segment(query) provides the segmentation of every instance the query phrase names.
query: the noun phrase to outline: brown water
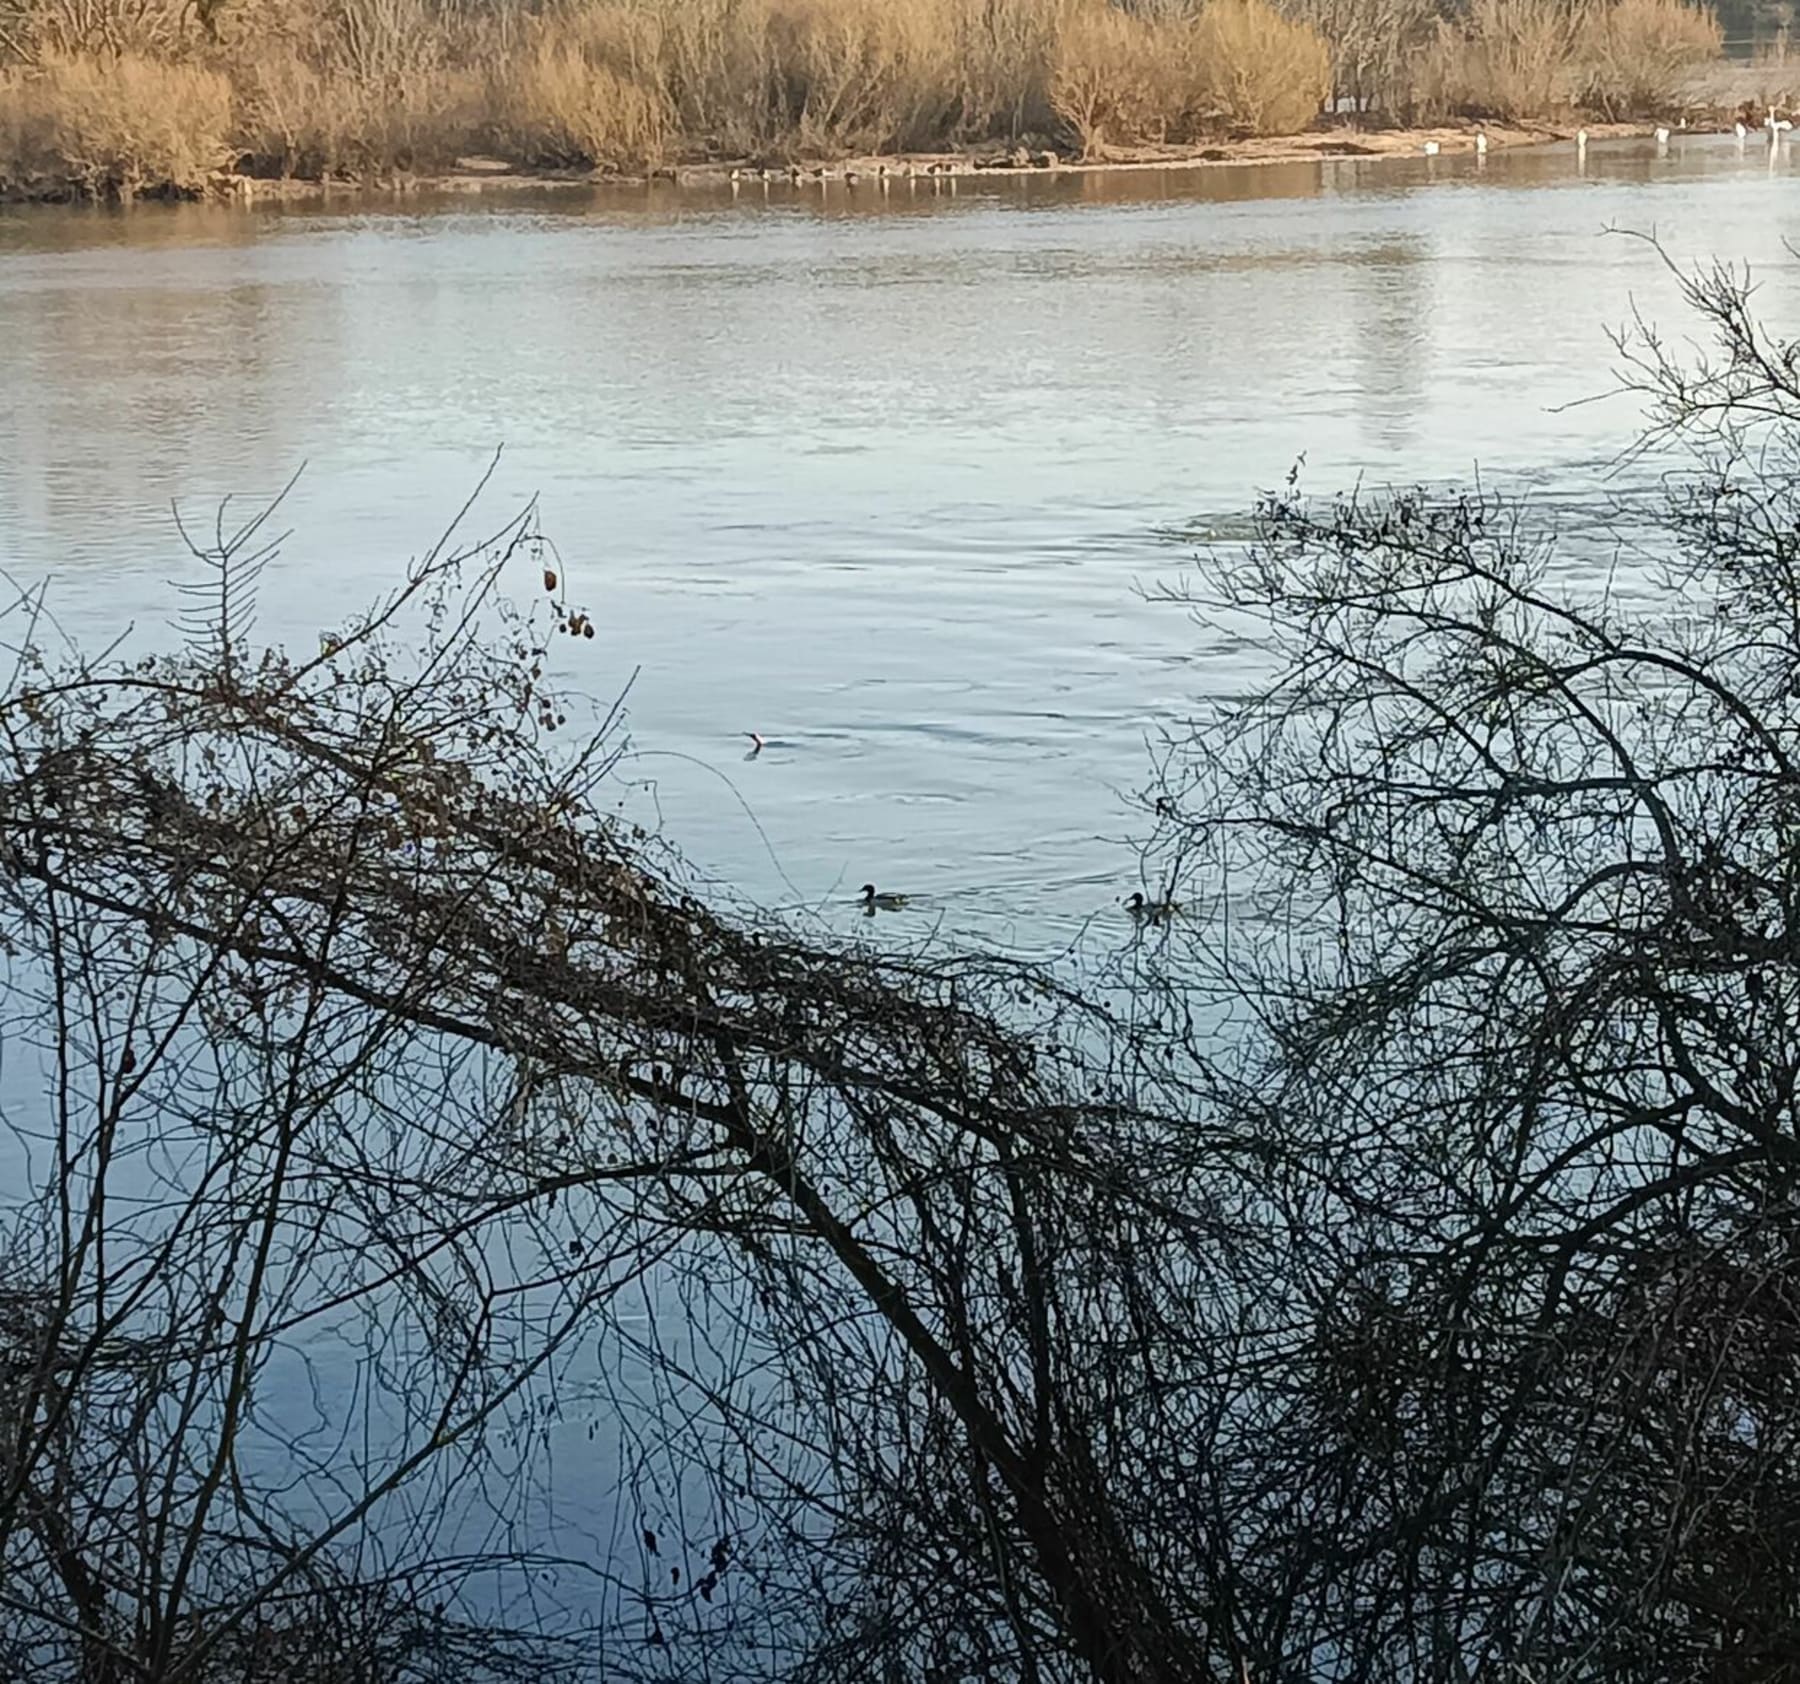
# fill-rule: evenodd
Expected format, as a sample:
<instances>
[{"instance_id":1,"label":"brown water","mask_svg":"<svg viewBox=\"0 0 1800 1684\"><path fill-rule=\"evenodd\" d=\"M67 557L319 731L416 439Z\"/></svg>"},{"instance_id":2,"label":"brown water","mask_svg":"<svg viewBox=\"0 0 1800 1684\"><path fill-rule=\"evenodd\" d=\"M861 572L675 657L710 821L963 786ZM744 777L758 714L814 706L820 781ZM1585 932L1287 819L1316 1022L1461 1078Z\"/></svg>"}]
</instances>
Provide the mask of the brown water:
<instances>
[{"instance_id":1,"label":"brown water","mask_svg":"<svg viewBox=\"0 0 1800 1684\"><path fill-rule=\"evenodd\" d=\"M1676 325L1675 287L1649 248L1603 231L1653 228L1678 255L1746 259L1764 269L1763 310L1793 324L1800 195L1791 151L1684 136L1662 157L1650 143L1500 154L1142 174L958 183L958 190L634 190L244 212L189 207L0 215L0 562L17 576L55 575L54 603L92 639L129 620L159 638L177 609L168 581L192 575L169 511L266 496L305 463L284 522L295 530L263 585L262 630L307 646L347 608L390 584L505 445L485 507L495 522L532 492L601 631L573 676L608 695L633 672L634 805L658 811L689 855L772 904L818 903L834 925L859 928L848 900L865 878L922 897L882 934L932 929L1037 947L1069 940L1091 915L1112 933L1135 870L1122 791L1142 782L1148 738L1255 671L1256 657L1135 594L1181 565L1166 529L1195 520L1227 534L1300 457L1311 489L1482 475L1551 487L1560 520L1633 486L1606 471L1637 425L1629 399L1563 409L1609 388L1609 328L1633 305ZM755 729L773 742L747 765L738 732Z\"/></svg>"}]
</instances>

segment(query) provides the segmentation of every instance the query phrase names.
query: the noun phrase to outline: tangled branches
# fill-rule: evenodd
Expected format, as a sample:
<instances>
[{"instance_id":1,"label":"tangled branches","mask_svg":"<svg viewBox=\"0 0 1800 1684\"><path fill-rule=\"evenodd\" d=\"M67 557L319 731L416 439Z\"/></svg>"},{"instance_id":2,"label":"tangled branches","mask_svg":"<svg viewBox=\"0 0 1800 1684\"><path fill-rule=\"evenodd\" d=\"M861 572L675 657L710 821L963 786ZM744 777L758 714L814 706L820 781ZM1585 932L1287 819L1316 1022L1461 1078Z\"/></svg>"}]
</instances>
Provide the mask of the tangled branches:
<instances>
[{"instance_id":1,"label":"tangled branches","mask_svg":"<svg viewBox=\"0 0 1800 1684\"><path fill-rule=\"evenodd\" d=\"M1689 302L1716 330L1722 356L1689 376L1652 339L1625 342L1664 435L1691 444L1655 541L1586 579L1500 499L1405 495L1316 509L1287 497L1266 507L1264 543L1205 577L1209 611L1256 619L1283 656L1281 677L1172 763L1161 845L1280 915L1200 962L1217 987L1267 1027L1236 1047L1238 1090L1290 1155L1281 1181L1306 1332L1294 1347L1297 1386L1276 1438L1312 1468L1339 1559L1317 1583L1315 1631L1335 1603L1363 1677L1786 1678L1800 1647L1794 1471L1800 1143L1800 605L1796 355L1752 324L1739 282L1713 271L1688 285Z\"/></svg>"},{"instance_id":2,"label":"tangled branches","mask_svg":"<svg viewBox=\"0 0 1800 1684\"><path fill-rule=\"evenodd\" d=\"M0 1670L86 1684L534 1676L1212 1681L1775 1680L1800 1649L1795 1088L1800 1061L1795 485L1766 430L1800 420L1789 355L1758 341L1759 414L1726 431L1690 405L1709 452L1670 510L1664 595L1648 613L1557 575L1555 552L1494 501L1273 502L1251 551L1210 560L1192 600L1259 623L1283 667L1265 690L1174 751L1150 808L1190 910L1083 984L1003 961L836 946L698 895L671 853L606 810L618 719L571 743L551 665L590 643L529 514L485 545L428 556L397 595L302 659L249 649L224 552L216 636L125 669L46 661L36 601L12 609L19 666L0 700L0 865L7 908L6 1099L20 1187L0 1229ZM514 1542L554 1536L533 1496L549 1462L601 1537L551 1558ZM1223 882L1234 918L1198 916Z\"/></svg>"},{"instance_id":3,"label":"tangled branches","mask_svg":"<svg viewBox=\"0 0 1800 1684\"><path fill-rule=\"evenodd\" d=\"M14 1243L48 1265L10 1362L25 1390L5 1457L4 1546L30 1653L79 1654L82 1676L203 1679L253 1619L352 1539L392 1576L423 1571L428 1526L406 1495L479 1465L483 1443L547 1388L582 1381L570 1356L585 1339L617 1342L685 1400L666 1417L622 1422L644 1461L670 1467L677 1511L701 1477L726 1504L723 1438L741 1443L751 1521L716 1520L707 1571L636 1589L614 1631L651 1671L678 1642L750 1677L767 1674L770 1643L816 1642L852 1673L874 1647L1034 1666L1061 1653L1102 1677L1201 1666L1109 1491L1077 1375L1141 1313L1117 1293L1119 1253L1147 1223L1197 1279L1210 1224L1185 1210L1164 1121L1143 1103L1151 1050L1042 976L979 961L921 964L820 949L701 907L650 842L598 811L614 729L556 753L544 631L580 633L586 616L561 605L521 618L497 588L504 570L544 561L525 523L487 547L428 563L399 597L303 662L202 648L118 673L52 672L28 652L5 712L7 768L0 818L18 951L11 1032L39 1047L52 1096L48 1125L20 1132L48 1165ZM312 1460L292 1419L265 1401L330 1340L349 1396L384 1419L346 1466ZM939 1612L872 1610L848 1555L894 1549L897 1530L940 1560ZM621 1309L648 1300L710 1330L711 1350L646 1345ZM296 1463L334 1487L319 1513L295 1514ZM753 1546L766 1608L729 1595ZM115 1387L108 1351L144 1351L142 1381ZM424 619L424 654L403 660L395 628ZM790 1376L778 1410L762 1399L765 1373Z\"/></svg>"}]
</instances>

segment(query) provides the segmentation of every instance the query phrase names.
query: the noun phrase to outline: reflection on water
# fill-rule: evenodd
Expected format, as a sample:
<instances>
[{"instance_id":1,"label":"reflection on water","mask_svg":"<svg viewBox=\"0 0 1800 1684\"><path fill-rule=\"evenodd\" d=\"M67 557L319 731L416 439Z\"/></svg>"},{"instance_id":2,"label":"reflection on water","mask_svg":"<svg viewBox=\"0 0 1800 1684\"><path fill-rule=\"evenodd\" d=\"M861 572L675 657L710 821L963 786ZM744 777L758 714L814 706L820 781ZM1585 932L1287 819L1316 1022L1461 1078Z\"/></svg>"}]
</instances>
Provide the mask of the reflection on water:
<instances>
[{"instance_id":1,"label":"reflection on water","mask_svg":"<svg viewBox=\"0 0 1800 1684\"><path fill-rule=\"evenodd\" d=\"M1136 594L1181 559L1158 533L1196 518L1225 531L1301 457L1309 487L1520 473L1593 496L1636 420L1628 402L1561 408L1609 385L1605 332L1638 300L1667 319L1674 289L1648 248L1603 230L1654 227L1677 251L1776 264L1800 225L1792 152L1680 136L1663 158L1647 143L1506 153L1171 171L964 179L947 186L596 189L474 200L333 203L249 213L194 207L0 213L0 562L18 574L56 573L60 610L95 637L129 618L164 637L185 563L168 508L267 495L307 463L286 518L295 533L264 583L263 630L306 643L427 543L502 443L493 518L533 492L602 631L570 678L602 697L637 668L635 794L699 860L766 900L822 902L838 927L856 930L855 887L870 879L922 897L879 931L944 929L1038 946L1071 938L1091 914L1123 936L1117 899L1134 885L1122 791L1142 778L1146 738L1246 680L1258 658ZM1772 271L1760 303L1791 321L1793 279ZM748 730L772 739L754 763L738 759Z\"/></svg>"}]
</instances>

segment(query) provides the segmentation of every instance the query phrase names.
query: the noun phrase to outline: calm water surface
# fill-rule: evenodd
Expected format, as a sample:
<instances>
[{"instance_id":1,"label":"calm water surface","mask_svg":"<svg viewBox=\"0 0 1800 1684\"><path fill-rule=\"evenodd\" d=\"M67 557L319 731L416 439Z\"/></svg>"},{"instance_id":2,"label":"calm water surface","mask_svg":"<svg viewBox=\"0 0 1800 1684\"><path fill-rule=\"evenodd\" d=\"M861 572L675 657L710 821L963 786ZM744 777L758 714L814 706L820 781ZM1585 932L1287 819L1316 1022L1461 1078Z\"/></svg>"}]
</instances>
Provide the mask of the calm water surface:
<instances>
[{"instance_id":1,"label":"calm water surface","mask_svg":"<svg viewBox=\"0 0 1800 1684\"><path fill-rule=\"evenodd\" d=\"M262 630L300 645L398 577L505 445L484 509L492 524L537 493L573 588L601 626L570 676L603 697L634 671L632 794L695 860L772 905L816 904L834 925L859 928L848 901L865 878L923 897L882 933L932 929L1042 949L1066 941L1134 884L1125 791L1143 781L1147 738L1247 679L1257 659L1136 593L1182 563L1167 530L1194 521L1228 533L1300 457L1311 489L1470 476L1554 486L1559 508L1631 489L1605 474L1637 423L1630 399L1559 408L1608 389L1611 327L1633 306L1679 326L1674 286L1651 250L1607 228L1654 229L1678 255L1744 259L1764 270L1764 312L1793 324L1800 192L1793 156L1696 136L1659 157L1648 143L1519 153L1194 171L959 184L958 192L610 190L450 204L0 215L0 563L19 576L55 575L54 603L94 637L127 623L168 638L172 580L194 576L169 512L267 496L305 463L284 522L294 530L263 586ZM752 764L737 733L754 728L773 742Z\"/></svg>"}]
</instances>

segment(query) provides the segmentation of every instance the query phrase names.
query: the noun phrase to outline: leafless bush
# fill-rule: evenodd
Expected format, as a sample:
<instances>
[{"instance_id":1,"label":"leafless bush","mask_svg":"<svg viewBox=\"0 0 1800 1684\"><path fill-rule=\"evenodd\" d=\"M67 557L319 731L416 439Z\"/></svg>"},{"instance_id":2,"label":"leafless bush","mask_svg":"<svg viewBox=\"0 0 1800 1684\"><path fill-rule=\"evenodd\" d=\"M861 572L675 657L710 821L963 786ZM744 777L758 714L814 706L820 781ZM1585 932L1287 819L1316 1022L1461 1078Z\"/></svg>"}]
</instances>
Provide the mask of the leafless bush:
<instances>
[{"instance_id":1,"label":"leafless bush","mask_svg":"<svg viewBox=\"0 0 1800 1684\"><path fill-rule=\"evenodd\" d=\"M1073 8L1059 33L1051 69L1049 103L1074 136L1084 158L1104 157L1109 142L1127 144L1164 138L1169 110L1163 91L1169 68L1156 24L1098 2Z\"/></svg>"},{"instance_id":2,"label":"leafless bush","mask_svg":"<svg viewBox=\"0 0 1800 1684\"><path fill-rule=\"evenodd\" d=\"M0 5L0 70L12 65L37 65L47 59L89 56L117 59L127 54L156 56L177 53L203 27L204 17L190 6L171 0L5 0Z\"/></svg>"},{"instance_id":3,"label":"leafless bush","mask_svg":"<svg viewBox=\"0 0 1800 1684\"><path fill-rule=\"evenodd\" d=\"M1331 87L1331 59L1325 42L1310 26L1284 18L1263 0L1210 0L1197 21L1192 48L1208 90L1206 112L1237 133L1283 134L1302 131L1317 119Z\"/></svg>"},{"instance_id":4,"label":"leafless bush","mask_svg":"<svg viewBox=\"0 0 1800 1684\"><path fill-rule=\"evenodd\" d=\"M668 851L608 814L616 721L573 741L547 670L597 646L530 517L460 556L434 552L397 596L298 658L249 640L254 534L216 540L192 647L130 665L45 655L54 630L36 597L16 602L0 722L11 1199L0 1227L2 1661L34 1678L150 1684L232 1677L305 1647L362 1684L603 1662L617 1678L1456 1681L1484 1677L1635 1684L1782 1678L1799 1646L1795 1199L1800 1113L1800 600L1795 350L1757 327L1737 278L1713 273L1688 289L1722 347L1713 363L1676 362L1646 328L1622 342L1661 449L1695 450L1660 528L1665 596L1650 613L1565 573L1526 513L1487 496L1270 501L1255 545L1207 557L1181 601L1261 632L1280 664L1273 681L1171 749L1148 800L1150 862L1186 905L1078 979L974 955L871 952L701 899ZM453 1533L458 1493L519 1491L546 1421L583 1416L617 1444L622 1548L557 1566L582 1588L510 1632L468 1578L535 1571L527 1551L470 1565Z\"/></svg>"},{"instance_id":5,"label":"leafless bush","mask_svg":"<svg viewBox=\"0 0 1800 1684\"><path fill-rule=\"evenodd\" d=\"M674 130L674 108L658 74L659 34L642 19L580 11L572 17L526 20L519 45L494 66L488 99L489 117L499 149L535 164L632 164L660 157Z\"/></svg>"},{"instance_id":6,"label":"leafless bush","mask_svg":"<svg viewBox=\"0 0 1800 1684\"><path fill-rule=\"evenodd\" d=\"M884 960L726 921L686 894L650 842L601 816L610 733L559 752L544 633L583 649L593 624L562 599L555 563L528 525L475 552L429 560L399 597L297 660L245 642L249 559L222 540L203 646L116 672L41 659L42 618L19 625L0 801L17 965L7 1043L41 1048L45 1093L13 1121L34 1173L5 1238L31 1287L15 1320L16 1432L0 1459L0 1543L18 1643L44 1678L196 1679L316 1616L284 1611L313 1581L402 1586L444 1575L446 1500L490 1465L504 1473L541 1405L585 1385L572 1354L601 1344L655 1384L604 1418L629 1440L648 1562L629 1587L612 1560L589 1565L606 1595L580 1611L622 1677L658 1672L672 1647L730 1677L767 1677L773 1652L861 1677L873 1657L981 1651L1111 1677L1198 1676L1198 1653L1051 1384L1125 1329L1109 1278L1133 1221L1156 1225L1159 1266L1196 1274L1205 1220L1163 1221L1152 1200L1163 1126L1139 1110L1137 1074L1110 1050L1105 1014L1012 965ZM947 1577L932 1619L868 1626L853 1566L910 1522L889 1451L974 1506L935 1546ZM329 1402L308 1434L292 1413L311 1385L375 1416L354 1436ZM498 579L540 567L553 596L517 622ZM725 1520L684 1538L696 1483ZM1110 1154L1141 1138L1144 1166L1121 1179ZM490 1672L506 1658L501 1636L474 1624ZM1038 1024L1030 1043L999 1023L1000 1008ZM618 1312L650 1301L657 1327Z\"/></svg>"},{"instance_id":7,"label":"leafless bush","mask_svg":"<svg viewBox=\"0 0 1800 1684\"><path fill-rule=\"evenodd\" d=\"M1587 68L1586 104L1612 118L1661 114L1679 103L1694 90L1701 73L1720 58L1723 36L1714 14L1674 0L1617 0L1593 19L1586 44Z\"/></svg>"},{"instance_id":8,"label":"leafless bush","mask_svg":"<svg viewBox=\"0 0 1800 1684\"><path fill-rule=\"evenodd\" d=\"M1331 56L1333 97L1347 102L1353 115L1411 119L1418 103L1419 56L1434 38L1439 13L1433 0L1303 0L1292 8L1294 15L1309 23L1327 43Z\"/></svg>"},{"instance_id":9,"label":"leafless bush","mask_svg":"<svg viewBox=\"0 0 1800 1684\"><path fill-rule=\"evenodd\" d=\"M1591 32L1590 15L1594 8L1582 0L1472 0L1465 20L1441 24L1434 54L1438 96L1454 111L1472 111L1516 120L1562 114L1573 110L1584 83L1585 43Z\"/></svg>"},{"instance_id":10,"label":"leafless bush","mask_svg":"<svg viewBox=\"0 0 1800 1684\"><path fill-rule=\"evenodd\" d=\"M1800 414L1793 347L1757 328L1739 279L1719 271L1688 282L1688 298L1718 335L1719 359L1691 368L1642 326L1622 342L1629 381L1651 395L1659 447L1690 446L1655 544L1661 591L1641 610L1568 573L1526 514L1490 497L1403 495L1314 507L1293 496L1268 505L1264 543L1202 569L1207 610L1262 629L1282 655L1281 678L1176 754L1156 802L1169 859L1197 890L1223 879L1240 910L1227 943L1213 931L1181 981L1191 1000L1205 975L1254 1032L1234 1049L1242 1116L1284 1147L1269 1199L1291 1226L1295 1369L1260 1454L1289 1468L1335 1565L1295 1565L1279 1623L1360 1657L1335 1678L1785 1679L1800 1639L1793 1480L1796 1124L1800 1121L1800 998L1794 988L1800 592L1794 547Z\"/></svg>"}]
</instances>

